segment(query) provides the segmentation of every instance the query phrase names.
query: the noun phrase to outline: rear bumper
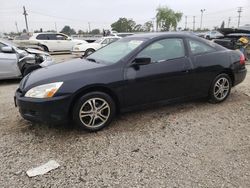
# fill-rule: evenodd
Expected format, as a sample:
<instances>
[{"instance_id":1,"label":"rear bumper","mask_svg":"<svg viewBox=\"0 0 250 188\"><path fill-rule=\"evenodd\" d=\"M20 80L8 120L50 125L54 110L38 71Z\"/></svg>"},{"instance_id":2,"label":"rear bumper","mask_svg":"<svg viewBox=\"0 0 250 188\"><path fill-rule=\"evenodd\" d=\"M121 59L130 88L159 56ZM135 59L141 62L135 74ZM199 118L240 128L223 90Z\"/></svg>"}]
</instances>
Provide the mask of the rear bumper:
<instances>
[{"instance_id":1,"label":"rear bumper","mask_svg":"<svg viewBox=\"0 0 250 188\"><path fill-rule=\"evenodd\" d=\"M245 78L247 73L247 69L245 68L234 72L234 86L239 84L244 81Z\"/></svg>"},{"instance_id":2,"label":"rear bumper","mask_svg":"<svg viewBox=\"0 0 250 188\"><path fill-rule=\"evenodd\" d=\"M22 117L27 120L36 122L55 123L64 123L68 121L69 119L69 115L70 97L68 96L59 97L55 97L47 99L38 99L23 97L21 95L17 90L14 98L16 106L19 108L19 111Z\"/></svg>"}]
</instances>

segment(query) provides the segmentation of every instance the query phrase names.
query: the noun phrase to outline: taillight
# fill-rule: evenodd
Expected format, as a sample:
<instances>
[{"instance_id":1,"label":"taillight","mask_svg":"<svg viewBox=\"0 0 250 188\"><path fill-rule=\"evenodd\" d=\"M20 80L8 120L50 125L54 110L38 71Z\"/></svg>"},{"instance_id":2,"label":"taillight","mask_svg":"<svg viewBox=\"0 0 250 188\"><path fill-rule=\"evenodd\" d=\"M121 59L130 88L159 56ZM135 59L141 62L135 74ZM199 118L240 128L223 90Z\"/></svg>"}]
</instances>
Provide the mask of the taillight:
<instances>
[{"instance_id":1,"label":"taillight","mask_svg":"<svg viewBox=\"0 0 250 188\"><path fill-rule=\"evenodd\" d=\"M240 59L240 63L241 65L245 65L245 58L244 54L241 54Z\"/></svg>"}]
</instances>

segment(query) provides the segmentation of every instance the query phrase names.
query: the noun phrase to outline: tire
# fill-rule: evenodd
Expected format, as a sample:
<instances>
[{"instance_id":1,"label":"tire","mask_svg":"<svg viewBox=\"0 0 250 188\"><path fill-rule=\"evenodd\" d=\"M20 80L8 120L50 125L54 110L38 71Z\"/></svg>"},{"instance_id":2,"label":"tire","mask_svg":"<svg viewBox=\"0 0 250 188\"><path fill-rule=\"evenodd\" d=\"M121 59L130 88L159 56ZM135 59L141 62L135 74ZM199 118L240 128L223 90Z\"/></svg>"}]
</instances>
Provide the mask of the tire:
<instances>
[{"instance_id":1,"label":"tire","mask_svg":"<svg viewBox=\"0 0 250 188\"><path fill-rule=\"evenodd\" d=\"M47 46L43 45L41 46L45 52L49 52L49 50Z\"/></svg>"},{"instance_id":2,"label":"tire","mask_svg":"<svg viewBox=\"0 0 250 188\"><path fill-rule=\"evenodd\" d=\"M77 100L73 108L72 114L74 123L78 128L89 131L89 132L98 131L109 125L113 119L116 111L116 107L114 102L112 98L107 94L102 92L91 92L84 95Z\"/></svg>"},{"instance_id":3,"label":"tire","mask_svg":"<svg viewBox=\"0 0 250 188\"><path fill-rule=\"evenodd\" d=\"M209 94L209 101L212 103L219 103L224 101L225 100L226 100L230 93L232 85L232 81L230 77L227 74L223 73L224 74L219 74L214 80L211 86Z\"/></svg>"},{"instance_id":4,"label":"tire","mask_svg":"<svg viewBox=\"0 0 250 188\"><path fill-rule=\"evenodd\" d=\"M93 53L94 52L96 51L93 49L87 49L84 54L84 57L86 57Z\"/></svg>"}]
</instances>

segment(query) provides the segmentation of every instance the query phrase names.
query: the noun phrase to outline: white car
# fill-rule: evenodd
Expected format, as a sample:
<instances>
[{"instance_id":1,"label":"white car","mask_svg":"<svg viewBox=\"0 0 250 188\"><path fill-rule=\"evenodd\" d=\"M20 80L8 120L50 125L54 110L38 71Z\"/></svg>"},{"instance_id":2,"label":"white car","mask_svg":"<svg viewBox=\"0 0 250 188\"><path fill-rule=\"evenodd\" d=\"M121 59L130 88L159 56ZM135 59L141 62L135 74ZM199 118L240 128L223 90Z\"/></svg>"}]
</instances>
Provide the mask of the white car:
<instances>
[{"instance_id":1,"label":"white car","mask_svg":"<svg viewBox=\"0 0 250 188\"><path fill-rule=\"evenodd\" d=\"M220 38L224 36L224 35L217 31L209 31L204 34L204 38L208 39L208 40Z\"/></svg>"},{"instance_id":2,"label":"white car","mask_svg":"<svg viewBox=\"0 0 250 188\"><path fill-rule=\"evenodd\" d=\"M120 39L121 37L114 36L111 36L107 37L103 37L99 39L92 43L86 43L76 44L72 49L72 54L79 56L87 56L94 52L100 48L107 45Z\"/></svg>"},{"instance_id":3,"label":"white car","mask_svg":"<svg viewBox=\"0 0 250 188\"><path fill-rule=\"evenodd\" d=\"M73 46L74 46L81 43L82 44L87 43L86 41L82 40L74 39L64 34L60 33L34 33L29 39L30 42L32 43L36 43L44 49L44 51L50 52L65 51L71 51Z\"/></svg>"}]
</instances>

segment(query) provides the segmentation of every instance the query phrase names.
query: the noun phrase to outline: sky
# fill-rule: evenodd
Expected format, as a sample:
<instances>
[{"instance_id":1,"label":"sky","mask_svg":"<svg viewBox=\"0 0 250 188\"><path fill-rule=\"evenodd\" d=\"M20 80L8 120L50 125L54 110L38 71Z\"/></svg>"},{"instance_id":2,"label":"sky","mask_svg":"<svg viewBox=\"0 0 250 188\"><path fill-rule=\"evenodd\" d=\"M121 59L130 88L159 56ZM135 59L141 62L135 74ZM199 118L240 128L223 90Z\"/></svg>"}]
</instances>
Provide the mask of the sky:
<instances>
[{"instance_id":1,"label":"sky","mask_svg":"<svg viewBox=\"0 0 250 188\"><path fill-rule=\"evenodd\" d=\"M30 32L41 29L46 30L55 30L59 31L66 25L73 27L77 32L79 29L87 31L90 24L91 30L96 28L103 29L110 29L110 25L121 17L131 18L139 24L143 24L147 21L152 21L156 14L157 7L162 6L167 6L176 11L179 11L183 13L183 17L178 26L184 28L185 26L185 16L187 16L187 28L193 28L193 16L196 16L196 28L200 26L201 9L205 9L203 19L203 27L212 29L215 26L220 26L223 20L225 21L225 25L228 26L228 18L231 17L230 27L231 26L237 27L238 14L236 9L239 7L243 7L241 22L241 25L250 24L250 0L184 0L173 0L175 1L165 0L73 0L69 1L57 0L0 0L0 32L21 31L25 28L25 22L23 14L23 6L25 6L28 14L28 23ZM17 29L15 23L17 23Z\"/></svg>"}]
</instances>

